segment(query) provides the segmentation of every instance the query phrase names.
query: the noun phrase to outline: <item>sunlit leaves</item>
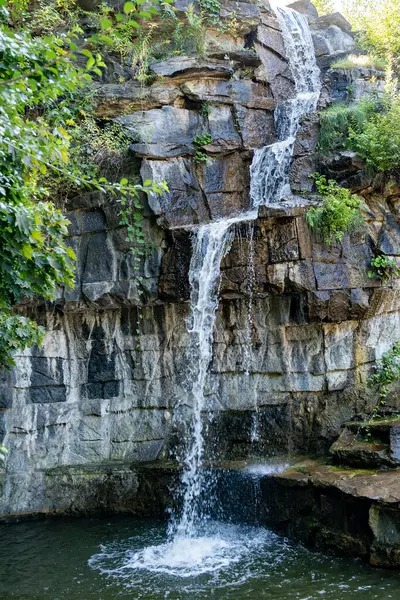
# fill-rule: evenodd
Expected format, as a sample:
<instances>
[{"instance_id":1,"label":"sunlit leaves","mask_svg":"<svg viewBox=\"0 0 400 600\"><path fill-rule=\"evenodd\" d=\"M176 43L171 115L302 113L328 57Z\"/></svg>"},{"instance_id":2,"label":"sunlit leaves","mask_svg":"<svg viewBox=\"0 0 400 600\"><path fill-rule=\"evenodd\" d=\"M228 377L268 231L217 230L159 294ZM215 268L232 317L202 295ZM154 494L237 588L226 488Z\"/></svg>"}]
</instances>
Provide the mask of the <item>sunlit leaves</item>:
<instances>
[{"instance_id":1,"label":"sunlit leaves","mask_svg":"<svg viewBox=\"0 0 400 600\"><path fill-rule=\"evenodd\" d=\"M70 11L68 2L64 3L61 11L54 10L52 3L39 3L32 8L26 0L0 1L0 307L0 366L12 366L15 353L42 341L43 331L34 321L13 312L16 304L33 296L54 300L62 287L73 287L75 255L67 240L69 223L51 202L44 202L45 190L41 183L46 178L58 178L80 188L109 193L124 206L128 234L141 245L143 240L140 195L144 193L161 193L166 187L148 182L144 185L134 185L125 178L115 184L104 177L98 178L97 165L74 165L71 159L71 145L74 131L80 121L87 121L84 98L76 108L76 97L91 81L93 74L100 76L105 65L99 52L92 50L108 43L108 33L126 25L139 27L136 19L151 17L150 11L140 11L141 0L126 3L122 14L109 9L100 22L96 35L84 40L76 15ZM79 55L86 63L85 68L80 67Z\"/></svg>"}]
</instances>

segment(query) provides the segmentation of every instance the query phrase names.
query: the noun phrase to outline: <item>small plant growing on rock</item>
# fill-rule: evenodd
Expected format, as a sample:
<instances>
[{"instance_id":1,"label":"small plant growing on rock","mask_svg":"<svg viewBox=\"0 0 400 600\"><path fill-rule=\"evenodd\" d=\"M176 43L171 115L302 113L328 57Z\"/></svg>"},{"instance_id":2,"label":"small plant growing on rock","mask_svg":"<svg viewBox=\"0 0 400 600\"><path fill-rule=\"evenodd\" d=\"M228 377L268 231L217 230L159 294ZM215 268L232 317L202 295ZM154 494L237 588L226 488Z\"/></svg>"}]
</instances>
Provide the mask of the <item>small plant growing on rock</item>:
<instances>
[{"instance_id":1,"label":"small plant growing on rock","mask_svg":"<svg viewBox=\"0 0 400 600\"><path fill-rule=\"evenodd\" d=\"M205 15L208 22L215 25L219 24L220 20L221 0L199 0L200 9Z\"/></svg>"},{"instance_id":2,"label":"small plant growing on rock","mask_svg":"<svg viewBox=\"0 0 400 600\"><path fill-rule=\"evenodd\" d=\"M208 144L212 143L213 139L209 133L203 133L205 134L198 135L193 138L193 144L196 150L194 160L197 162L207 162L208 158L207 154L203 151L203 147Z\"/></svg>"},{"instance_id":3,"label":"small plant growing on rock","mask_svg":"<svg viewBox=\"0 0 400 600\"><path fill-rule=\"evenodd\" d=\"M199 111L202 116L207 117L209 114L210 110L210 106L208 102L204 101L203 103L202 101Z\"/></svg>"},{"instance_id":4,"label":"small plant growing on rock","mask_svg":"<svg viewBox=\"0 0 400 600\"><path fill-rule=\"evenodd\" d=\"M400 341L397 341L390 350L383 354L382 358L376 363L375 371L368 381L369 387L376 387L379 391L378 401L372 412L370 423L381 418L381 410L386 403L386 398L390 390L391 385L395 382L400 380Z\"/></svg>"},{"instance_id":5,"label":"small plant growing on rock","mask_svg":"<svg viewBox=\"0 0 400 600\"><path fill-rule=\"evenodd\" d=\"M324 242L329 245L335 242L341 242L345 233L349 233L361 230L363 228L364 222L361 212L363 205L362 199L358 196L353 194L348 190L340 186L333 180L328 180L323 176L315 173L314 177L318 193L323 197L323 201L322 206L310 208L306 215L306 219L307 223Z\"/></svg>"},{"instance_id":6,"label":"small plant growing on rock","mask_svg":"<svg viewBox=\"0 0 400 600\"><path fill-rule=\"evenodd\" d=\"M379 255L371 260L370 266L370 270L368 272L368 277L372 279L379 279L382 283L386 283L394 277L400 277L400 267L394 259L385 255Z\"/></svg>"}]
</instances>

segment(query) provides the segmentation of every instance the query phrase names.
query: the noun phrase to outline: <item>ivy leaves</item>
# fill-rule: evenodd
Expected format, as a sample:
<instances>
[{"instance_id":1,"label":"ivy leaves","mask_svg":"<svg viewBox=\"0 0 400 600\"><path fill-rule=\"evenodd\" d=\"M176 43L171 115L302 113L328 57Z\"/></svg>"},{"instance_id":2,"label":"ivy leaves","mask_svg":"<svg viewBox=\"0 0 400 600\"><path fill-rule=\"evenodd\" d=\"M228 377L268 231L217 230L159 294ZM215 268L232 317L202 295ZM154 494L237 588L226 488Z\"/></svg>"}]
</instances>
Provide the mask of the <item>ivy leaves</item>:
<instances>
[{"instance_id":1,"label":"ivy leaves","mask_svg":"<svg viewBox=\"0 0 400 600\"><path fill-rule=\"evenodd\" d=\"M50 203L40 202L34 205L12 204L0 202L0 229L2 234L0 240L0 280L1 284L0 293L0 307L8 309L25 297L37 294L49 299L54 299L58 285L74 286L74 267L75 255L72 249L67 245L66 238L69 223L57 209Z\"/></svg>"},{"instance_id":2,"label":"ivy leaves","mask_svg":"<svg viewBox=\"0 0 400 600\"><path fill-rule=\"evenodd\" d=\"M123 218L128 221L128 236L136 239L138 246L142 244L139 223L138 206L141 193L161 193L167 186L147 182L143 185L133 185L126 179L111 183L104 177L97 178L97 169L89 167L86 173L81 164L78 169L71 162L71 139L70 126L75 125L71 108L80 92L91 80L92 74L101 75L101 69L105 67L100 55L92 53L88 47L79 43L79 22L75 23L68 34L56 9L46 5L29 9L26 0L0 0L0 367L8 367L13 364L16 352L41 342L44 332L36 322L15 312L14 306L20 302L35 295L54 301L61 286L73 287L75 254L68 244L67 238L69 222L52 203L43 201L46 191L42 185L42 179L50 173L54 173L79 187L112 194L123 208ZM106 30L132 20L131 12L140 18L147 18L146 14L138 8L142 0L125 4L124 14L116 14L101 24L102 30L96 33L97 41L107 42ZM75 19L68 4L66 11L71 24ZM45 20L36 19L38 11L45 11ZM85 58L86 65L83 69L76 58ZM47 32L60 29L60 33L52 35ZM51 26L56 16L56 28ZM153 6L147 16L154 11Z\"/></svg>"},{"instance_id":3,"label":"ivy leaves","mask_svg":"<svg viewBox=\"0 0 400 600\"><path fill-rule=\"evenodd\" d=\"M376 279L380 280L384 284L390 281L390 279L400 276L400 268L395 259L391 257L384 255L378 255L371 260L370 267L371 267L367 274L370 279Z\"/></svg>"}]
</instances>

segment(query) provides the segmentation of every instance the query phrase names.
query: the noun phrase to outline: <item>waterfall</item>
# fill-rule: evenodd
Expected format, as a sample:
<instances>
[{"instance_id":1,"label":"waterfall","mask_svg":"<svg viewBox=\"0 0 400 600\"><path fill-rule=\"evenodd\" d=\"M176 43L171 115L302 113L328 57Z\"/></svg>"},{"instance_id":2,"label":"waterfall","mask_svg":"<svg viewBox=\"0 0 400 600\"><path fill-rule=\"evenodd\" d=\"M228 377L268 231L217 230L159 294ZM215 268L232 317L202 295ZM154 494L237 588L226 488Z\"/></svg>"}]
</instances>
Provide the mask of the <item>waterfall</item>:
<instances>
[{"instance_id":1,"label":"waterfall","mask_svg":"<svg viewBox=\"0 0 400 600\"><path fill-rule=\"evenodd\" d=\"M191 441L185 460L185 468L181 482L184 490L182 516L176 528L176 534L184 536L191 536L195 534L197 522L201 515L201 510L199 505L201 492L204 491L204 479L201 468L204 450L202 411L205 403L204 391L208 369L212 356L213 331L218 300L218 284L221 260L229 245L231 225L231 220L225 220L200 227L194 238L192 258L190 266L189 280L191 292L190 303L191 316L188 327L192 342L191 346L195 354L195 362L191 364L190 374L192 378L191 392L193 403L193 408L191 428Z\"/></svg>"},{"instance_id":2,"label":"waterfall","mask_svg":"<svg viewBox=\"0 0 400 600\"><path fill-rule=\"evenodd\" d=\"M204 445L202 412L205 405L204 393L208 370L212 357L213 330L218 302L218 283L220 275L220 263L226 250L234 223L255 220L259 206L280 201L286 193L290 193L289 172L296 136L301 120L306 114L315 112L321 87L311 34L306 17L290 9L274 6L274 10L279 21L290 66L296 87L296 96L276 108L275 118L279 141L256 151L251 168L251 203L248 211L236 217L200 226L194 236L189 278L191 289L190 307L191 311L189 331L195 351L191 390L193 405L191 428L191 438L185 459L185 469L181 480L183 491L183 507L180 522L173 527L174 535L192 537L196 536L196 524L202 517L200 506L200 496L205 487L202 472Z\"/></svg>"},{"instance_id":3,"label":"waterfall","mask_svg":"<svg viewBox=\"0 0 400 600\"><path fill-rule=\"evenodd\" d=\"M251 167L251 199L253 207L278 202L286 195L290 195L289 171L298 129L302 118L307 114L315 112L321 89L320 72L316 62L313 43L311 34L306 16L291 9L272 5L277 17L281 28L285 47L291 71L295 82L296 96L280 105L275 112L275 119L276 129L279 141L269 146L256 150Z\"/></svg>"}]
</instances>

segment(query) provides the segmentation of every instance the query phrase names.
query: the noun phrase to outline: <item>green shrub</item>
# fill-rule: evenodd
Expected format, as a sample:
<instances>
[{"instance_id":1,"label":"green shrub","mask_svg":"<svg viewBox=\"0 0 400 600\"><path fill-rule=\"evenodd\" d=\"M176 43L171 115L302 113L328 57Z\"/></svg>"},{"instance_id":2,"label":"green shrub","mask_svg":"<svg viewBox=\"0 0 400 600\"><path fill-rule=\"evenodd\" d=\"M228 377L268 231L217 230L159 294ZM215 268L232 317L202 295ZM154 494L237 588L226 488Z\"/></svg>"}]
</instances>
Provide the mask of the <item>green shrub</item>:
<instances>
[{"instance_id":1,"label":"green shrub","mask_svg":"<svg viewBox=\"0 0 400 600\"><path fill-rule=\"evenodd\" d=\"M185 21L180 21L175 16L175 22L173 36L173 49L175 54L180 53L188 53L195 52L200 55L205 55L205 33L204 18L203 14L196 12L193 4L189 4L187 11L185 11Z\"/></svg>"},{"instance_id":2,"label":"green shrub","mask_svg":"<svg viewBox=\"0 0 400 600\"><path fill-rule=\"evenodd\" d=\"M350 147L349 132L351 128L355 131L360 130L364 124L377 109L377 101L375 97L368 96L359 102L348 104L341 103L332 105L332 106L320 112L320 127L318 143L318 150L323 156L327 156L336 151Z\"/></svg>"},{"instance_id":3,"label":"green shrub","mask_svg":"<svg viewBox=\"0 0 400 600\"><path fill-rule=\"evenodd\" d=\"M204 13L206 18L209 23L216 25L220 24L220 18L221 0L199 0L200 9Z\"/></svg>"},{"instance_id":4,"label":"green shrub","mask_svg":"<svg viewBox=\"0 0 400 600\"><path fill-rule=\"evenodd\" d=\"M315 180L318 193L323 197L322 206L310 208L306 214L306 221L309 226L323 242L329 245L336 241L340 242L346 232L350 233L361 230L365 224L361 212L363 205L362 199L339 185L333 180L326 181L326 178L317 174Z\"/></svg>"},{"instance_id":5,"label":"green shrub","mask_svg":"<svg viewBox=\"0 0 400 600\"><path fill-rule=\"evenodd\" d=\"M333 152L345 149L352 149L364 160L367 172L373 174L380 172L390 172L399 167L400 163L400 94L398 88L398 81L388 69L386 80L385 90L381 98L370 95L355 103L334 105L320 113L320 129L318 145L318 149L322 156L328 156Z\"/></svg>"},{"instance_id":6,"label":"green shrub","mask_svg":"<svg viewBox=\"0 0 400 600\"><path fill-rule=\"evenodd\" d=\"M39 177L39 184L43 189L44 194L62 206L64 199L83 192L79 174L83 172L93 179L100 175L116 182L123 173L128 157L129 140L125 134L122 127L113 123L106 123L102 128L91 116L87 115L79 122L71 120L71 126L69 130L69 172L48 170ZM76 179L70 176L76 172Z\"/></svg>"},{"instance_id":7,"label":"green shrub","mask_svg":"<svg viewBox=\"0 0 400 600\"><path fill-rule=\"evenodd\" d=\"M400 381L400 340L393 345L391 349L384 353L381 359L376 364L374 373L370 377L368 381L369 388L370 387L376 388L379 392L379 396L378 401L372 413L370 420L371 422L380 418L382 409L386 403L386 398L393 383Z\"/></svg>"},{"instance_id":8,"label":"green shrub","mask_svg":"<svg viewBox=\"0 0 400 600\"><path fill-rule=\"evenodd\" d=\"M368 277L372 279L379 279L382 283L387 283L391 278L400 276L400 268L395 259L388 257L385 255L379 255L371 260L370 266L370 270L368 272Z\"/></svg>"},{"instance_id":9,"label":"green shrub","mask_svg":"<svg viewBox=\"0 0 400 600\"><path fill-rule=\"evenodd\" d=\"M377 363L375 368L375 372L369 379L369 385L389 386L396 381L400 381L400 341L397 341L388 352L387 351Z\"/></svg>"},{"instance_id":10,"label":"green shrub","mask_svg":"<svg viewBox=\"0 0 400 600\"><path fill-rule=\"evenodd\" d=\"M355 125L351 125L349 129L349 146L353 149L364 159L367 169L370 173L391 171L400 166L400 95L397 87L399 82L389 76L387 81L385 94L377 111L369 114L365 122Z\"/></svg>"},{"instance_id":11,"label":"green shrub","mask_svg":"<svg viewBox=\"0 0 400 600\"><path fill-rule=\"evenodd\" d=\"M319 15L323 15L330 14L335 12L335 4L334 0L313 0L313 5L317 8Z\"/></svg>"},{"instance_id":12,"label":"green shrub","mask_svg":"<svg viewBox=\"0 0 400 600\"><path fill-rule=\"evenodd\" d=\"M352 25L354 30L358 32L357 41L362 47L376 55L388 60L394 64L399 61L400 55L400 5L398 0L341 0L341 9Z\"/></svg>"},{"instance_id":13,"label":"green shrub","mask_svg":"<svg viewBox=\"0 0 400 600\"><path fill-rule=\"evenodd\" d=\"M15 353L42 341L45 330L34 321L19 314L15 305L37 295L52 302L56 297L61 286L73 287L75 256L67 241L69 223L52 202L44 201L45 191L40 180L50 172L82 190L106 192L114 196L117 202L135 204L141 193L160 193L167 187L163 184L130 185L126 178L118 182L110 182L104 177L96 178L81 162L76 169L73 163L74 146L72 139L75 129L85 118L84 109L74 106L75 100L85 86L91 84L91 73L99 77L106 66L99 53L95 55L89 50L90 36L78 40L76 30L72 31L70 22L53 23L58 35L42 35L43 22L36 31L33 21L37 16L38 3L25 0L0 0L0 57L1 61L0 110L0 279L0 367L8 368L15 363ZM130 14L136 7L132 2L124 3L124 14L115 14L115 20L122 24L132 20ZM65 5L69 11L69 0L51 0L51 7ZM100 24L102 30L113 25L109 19ZM77 55L87 63L85 69L78 66ZM100 163L103 157L101 148L96 148ZM100 30L96 37L107 43ZM77 123L75 113L81 114Z\"/></svg>"}]
</instances>

